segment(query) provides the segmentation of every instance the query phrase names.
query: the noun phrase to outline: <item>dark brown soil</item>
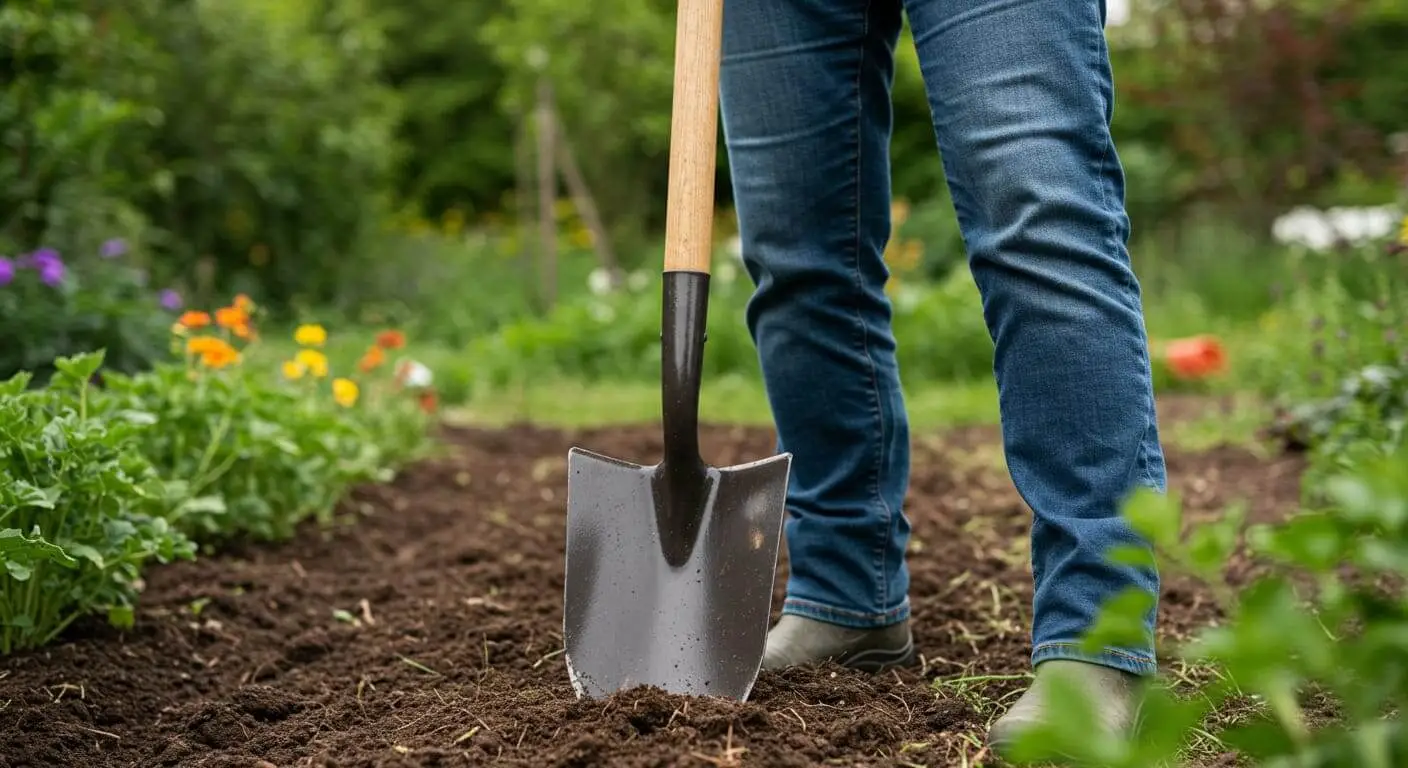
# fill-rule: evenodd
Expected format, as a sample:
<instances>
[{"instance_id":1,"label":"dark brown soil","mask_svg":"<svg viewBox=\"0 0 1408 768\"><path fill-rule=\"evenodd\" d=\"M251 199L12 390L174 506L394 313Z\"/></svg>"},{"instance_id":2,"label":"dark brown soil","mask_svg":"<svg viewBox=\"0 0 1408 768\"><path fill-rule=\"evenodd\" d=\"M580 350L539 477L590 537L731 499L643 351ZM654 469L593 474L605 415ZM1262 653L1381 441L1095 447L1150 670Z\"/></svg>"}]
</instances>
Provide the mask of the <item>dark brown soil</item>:
<instances>
[{"instance_id":1,"label":"dark brown soil","mask_svg":"<svg viewBox=\"0 0 1408 768\"><path fill-rule=\"evenodd\" d=\"M648 427L573 434L522 427L505 431L448 430L456 455L415 465L390 486L361 489L343 507L356 523L331 532L307 531L295 541L152 570L135 631L123 635L89 622L49 649L0 661L0 766L194 766L254 768L309 766L654 766L969 765L979 758L983 729L1027 671L1030 576L1027 566L1028 513L1007 481L995 429L975 429L915 439L914 483L908 510L914 522L912 595L923 669L871 678L835 668L762 675L749 703L737 704L636 691L600 703L575 700L560 656L565 452L574 443L622 457L656 457L660 442ZM1271 519L1298 499L1299 458L1261 459L1240 448L1224 448L1195 456L1170 451L1170 477L1194 517L1214 515L1234 497L1250 500L1255 518ZM710 427L704 440L707 459L723 465L771 454L773 435L761 430ZM1164 632L1177 637L1215 615L1205 595L1183 583L1170 583L1164 598ZM961 675L999 678L935 687L932 682Z\"/></svg>"}]
</instances>

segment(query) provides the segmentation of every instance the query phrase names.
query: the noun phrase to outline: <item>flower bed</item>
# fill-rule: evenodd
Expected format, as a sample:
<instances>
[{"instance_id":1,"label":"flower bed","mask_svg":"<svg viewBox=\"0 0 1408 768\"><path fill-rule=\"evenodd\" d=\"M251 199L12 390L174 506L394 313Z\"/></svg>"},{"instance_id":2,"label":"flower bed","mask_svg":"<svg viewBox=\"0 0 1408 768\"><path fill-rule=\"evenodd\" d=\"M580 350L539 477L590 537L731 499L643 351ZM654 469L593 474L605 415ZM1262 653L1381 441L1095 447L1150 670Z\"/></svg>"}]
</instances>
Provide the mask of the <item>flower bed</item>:
<instances>
[{"instance_id":1,"label":"flower bed","mask_svg":"<svg viewBox=\"0 0 1408 768\"><path fill-rule=\"evenodd\" d=\"M335 505L354 483L389 480L397 466L422 453L431 421L426 410L429 388L408 386L385 358L406 343L400 334L381 334L356 371L335 372L321 351L327 331L299 329L303 348L284 374L246 363L259 340L254 303L242 297L212 313L189 311L170 329L175 358L134 374L107 369L102 351L57 359L52 380L36 388L29 373L18 373L0 386L0 434L8 448L0 462L0 653L44 645L80 616L102 611L115 626L130 625L145 565L195 557L199 547L214 549L232 539L287 539L306 518L329 523Z\"/></svg>"}]
</instances>

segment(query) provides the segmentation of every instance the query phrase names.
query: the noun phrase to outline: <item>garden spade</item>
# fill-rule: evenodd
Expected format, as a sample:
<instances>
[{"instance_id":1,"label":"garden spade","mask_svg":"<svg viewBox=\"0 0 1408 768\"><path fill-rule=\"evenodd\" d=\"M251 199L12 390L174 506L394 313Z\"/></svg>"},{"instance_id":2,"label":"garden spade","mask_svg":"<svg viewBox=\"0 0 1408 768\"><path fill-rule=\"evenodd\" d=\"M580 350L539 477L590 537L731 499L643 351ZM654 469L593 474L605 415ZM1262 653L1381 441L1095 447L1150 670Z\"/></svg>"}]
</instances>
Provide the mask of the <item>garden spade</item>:
<instances>
[{"instance_id":1,"label":"garden spade","mask_svg":"<svg viewBox=\"0 0 1408 768\"><path fill-rule=\"evenodd\" d=\"M751 463L719 468L704 463L699 449L698 410L709 289L723 0L681 0L678 5L674 87L663 279L662 386L663 452L658 464L644 465L575 448L569 452L564 628L566 665L577 696L598 697L645 684L674 693L746 699L759 673L769 621L791 459L786 453Z\"/></svg>"}]
</instances>

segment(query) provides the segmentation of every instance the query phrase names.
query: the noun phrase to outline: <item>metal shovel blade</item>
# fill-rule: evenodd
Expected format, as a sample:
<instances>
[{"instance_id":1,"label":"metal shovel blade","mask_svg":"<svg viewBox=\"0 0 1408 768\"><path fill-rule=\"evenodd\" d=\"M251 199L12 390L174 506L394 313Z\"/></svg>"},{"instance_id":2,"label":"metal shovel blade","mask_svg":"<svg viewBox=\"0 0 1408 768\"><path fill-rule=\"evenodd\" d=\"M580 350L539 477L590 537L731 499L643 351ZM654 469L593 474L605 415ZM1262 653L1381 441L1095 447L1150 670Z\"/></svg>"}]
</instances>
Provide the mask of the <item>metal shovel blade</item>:
<instances>
[{"instance_id":1,"label":"metal shovel blade","mask_svg":"<svg viewBox=\"0 0 1408 768\"><path fill-rule=\"evenodd\" d=\"M626 688L650 684L672 693L746 699L758 675L768 629L791 457L789 453L726 468L634 464L575 448L569 452L564 633L566 664L577 695L598 698Z\"/></svg>"}]
</instances>

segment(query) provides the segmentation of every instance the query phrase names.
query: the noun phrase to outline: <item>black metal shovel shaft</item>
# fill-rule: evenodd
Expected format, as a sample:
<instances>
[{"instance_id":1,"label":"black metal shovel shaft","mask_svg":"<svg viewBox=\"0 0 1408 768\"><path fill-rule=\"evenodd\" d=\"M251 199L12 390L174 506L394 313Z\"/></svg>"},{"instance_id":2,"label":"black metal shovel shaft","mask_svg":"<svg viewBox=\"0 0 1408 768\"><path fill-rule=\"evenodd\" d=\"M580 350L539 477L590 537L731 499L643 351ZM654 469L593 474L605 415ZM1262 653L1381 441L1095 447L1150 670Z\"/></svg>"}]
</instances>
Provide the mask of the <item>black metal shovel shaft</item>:
<instances>
[{"instance_id":1,"label":"black metal shovel shaft","mask_svg":"<svg viewBox=\"0 0 1408 768\"><path fill-rule=\"evenodd\" d=\"M666 273L663 278L661 380L664 457L652 478L657 519L666 561L673 566L681 565L688 557L696 539L712 483L700 453L698 434L698 414L707 323L708 295L710 275L705 273L678 271Z\"/></svg>"}]
</instances>

